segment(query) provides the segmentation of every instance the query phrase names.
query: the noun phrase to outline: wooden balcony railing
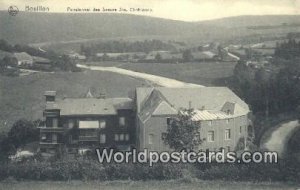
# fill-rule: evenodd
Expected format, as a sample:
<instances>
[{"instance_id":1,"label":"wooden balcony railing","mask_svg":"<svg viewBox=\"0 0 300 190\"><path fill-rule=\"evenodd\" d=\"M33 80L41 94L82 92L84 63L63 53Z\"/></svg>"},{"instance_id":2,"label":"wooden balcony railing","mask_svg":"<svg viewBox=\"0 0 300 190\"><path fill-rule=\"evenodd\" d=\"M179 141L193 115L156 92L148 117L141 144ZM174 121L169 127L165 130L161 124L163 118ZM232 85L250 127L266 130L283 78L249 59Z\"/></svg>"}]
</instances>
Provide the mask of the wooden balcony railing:
<instances>
[{"instance_id":1,"label":"wooden balcony railing","mask_svg":"<svg viewBox=\"0 0 300 190\"><path fill-rule=\"evenodd\" d=\"M79 136L79 141L98 141L98 137L96 136Z\"/></svg>"},{"instance_id":2,"label":"wooden balcony railing","mask_svg":"<svg viewBox=\"0 0 300 190\"><path fill-rule=\"evenodd\" d=\"M61 127L39 127L41 133L42 132L64 132L65 129Z\"/></svg>"}]
</instances>

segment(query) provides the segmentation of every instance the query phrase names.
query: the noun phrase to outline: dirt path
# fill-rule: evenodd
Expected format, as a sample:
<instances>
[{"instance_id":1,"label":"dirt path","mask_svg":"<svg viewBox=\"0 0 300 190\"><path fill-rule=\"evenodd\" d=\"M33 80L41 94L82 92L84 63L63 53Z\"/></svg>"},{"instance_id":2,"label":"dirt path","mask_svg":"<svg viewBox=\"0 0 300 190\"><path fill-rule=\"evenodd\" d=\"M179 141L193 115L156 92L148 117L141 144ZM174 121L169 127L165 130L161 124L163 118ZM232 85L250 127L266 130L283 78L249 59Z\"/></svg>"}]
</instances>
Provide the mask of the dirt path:
<instances>
[{"instance_id":1,"label":"dirt path","mask_svg":"<svg viewBox=\"0 0 300 190\"><path fill-rule=\"evenodd\" d=\"M284 123L283 123L277 126L275 130L273 129L267 131L265 135L269 135L269 137L266 137L261 144L260 148L264 150L276 151L278 153L279 157L283 156L287 148L287 144L289 139L296 129L297 131L298 127L300 130L300 125L298 122L298 120L293 120L295 121L291 121Z\"/></svg>"},{"instance_id":2,"label":"dirt path","mask_svg":"<svg viewBox=\"0 0 300 190\"><path fill-rule=\"evenodd\" d=\"M138 72L133 71L120 68L116 67L110 67L92 66L88 66L80 64L77 64L77 67L81 68L86 69L101 71L105 71L112 72L125 75L131 76L131 77L144 79L151 82L152 83L154 83L160 86L167 87L204 87L204 86L196 84L191 83L187 83L173 79L168 78L154 75Z\"/></svg>"}]
</instances>

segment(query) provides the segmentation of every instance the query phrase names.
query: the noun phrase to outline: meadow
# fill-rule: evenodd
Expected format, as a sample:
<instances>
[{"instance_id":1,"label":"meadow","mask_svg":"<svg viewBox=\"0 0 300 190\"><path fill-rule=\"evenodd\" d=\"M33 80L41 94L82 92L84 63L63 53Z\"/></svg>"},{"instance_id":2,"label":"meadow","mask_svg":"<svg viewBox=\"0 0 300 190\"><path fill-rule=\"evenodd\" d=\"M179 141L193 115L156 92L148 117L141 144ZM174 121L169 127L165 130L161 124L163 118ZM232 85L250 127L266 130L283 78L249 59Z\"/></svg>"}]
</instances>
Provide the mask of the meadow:
<instances>
[{"instance_id":1,"label":"meadow","mask_svg":"<svg viewBox=\"0 0 300 190\"><path fill-rule=\"evenodd\" d=\"M205 190L241 190L239 189L248 190L295 190L298 186L294 184L270 183L269 182L263 183L239 182L217 181L203 181L199 180L191 181L174 180L166 181L132 181L129 180L125 181L114 181L106 182L90 181L86 182L78 181L61 182L43 181L12 181L0 182L0 189L21 190L82 190L112 190L116 189L129 190L147 189L164 190L170 189L175 190L186 190L184 189L194 190L198 189Z\"/></svg>"},{"instance_id":2,"label":"meadow","mask_svg":"<svg viewBox=\"0 0 300 190\"><path fill-rule=\"evenodd\" d=\"M56 90L58 98L69 97L84 97L89 88L105 93L107 97L128 97L129 91L133 90L138 86L144 86L148 84L142 80L137 80L133 78L117 74L95 71L85 71L81 72L68 72L46 73L35 73L30 75L17 77L10 77L0 76L0 132L6 132L16 120L23 118L30 120L42 119L42 113L44 106L44 92L48 90Z\"/></svg>"},{"instance_id":3,"label":"meadow","mask_svg":"<svg viewBox=\"0 0 300 190\"><path fill-rule=\"evenodd\" d=\"M97 62L87 63L89 64L103 66L114 66L129 70L151 74L170 78L178 80L185 82L198 84L206 86L226 86L226 80L233 75L233 71L236 64L236 62L222 62L217 61L213 62L201 62L181 63L177 64L167 63L131 63L109 62Z\"/></svg>"}]
</instances>

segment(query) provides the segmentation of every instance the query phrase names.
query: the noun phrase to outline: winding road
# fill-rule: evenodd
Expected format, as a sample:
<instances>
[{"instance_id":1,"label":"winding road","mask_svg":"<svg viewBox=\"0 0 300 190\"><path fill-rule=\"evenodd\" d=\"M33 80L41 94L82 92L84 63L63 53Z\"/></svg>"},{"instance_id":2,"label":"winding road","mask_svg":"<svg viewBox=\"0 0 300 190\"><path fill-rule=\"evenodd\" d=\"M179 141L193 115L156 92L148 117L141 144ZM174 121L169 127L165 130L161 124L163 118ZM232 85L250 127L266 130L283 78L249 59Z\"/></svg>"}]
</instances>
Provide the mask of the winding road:
<instances>
[{"instance_id":1,"label":"winding road","mask_svg":"<svg viewBox=\"0 0 300 190\"><path fill-rule=\"evenodd\" d=\"M187 83L173 79L168 78L154 75L138 72L133 71L120 68L116 67L112 67L92 66L88 66L80 64L77 64L76 66L83 69L86 69L98 71L105 71L112 72L137 78L143 79L152 83L156 84L160 86L167 87L183 87L181 88L188 87L204 87L204 86L196 84L191 83Z\"/></svg>"},{"instance_id":2,"label":"winding road","mask_svg":"<svg viewBox=\"0 0 300 190\"><path fill-rule=\"evenodd\" d=\"M298 120L292 120L294 121L289 121L281 124L275 127L277 129L271 129L264 134L269 136L264 138L262 143L261 143L260 147L262 150L275 151L277 152L279 157L282 157L287 149L287 145L290 138L293 134L295 131L300 129L300 125Z\"/></svg>"}]
</instances>

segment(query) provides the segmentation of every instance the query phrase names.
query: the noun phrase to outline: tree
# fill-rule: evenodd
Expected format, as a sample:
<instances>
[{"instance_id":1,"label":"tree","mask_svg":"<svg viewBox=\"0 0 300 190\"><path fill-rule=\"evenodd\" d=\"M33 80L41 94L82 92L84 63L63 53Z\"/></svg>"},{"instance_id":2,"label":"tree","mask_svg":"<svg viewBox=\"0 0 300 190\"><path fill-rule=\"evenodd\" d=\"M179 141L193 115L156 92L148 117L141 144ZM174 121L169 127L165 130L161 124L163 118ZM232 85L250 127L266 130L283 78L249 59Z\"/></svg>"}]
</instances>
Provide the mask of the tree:
<instances>
[{"instance_id":1,"label":"tree","mask_svg":"<svg viewBox=\"0 0 300 190\"><path fill-rule=\"evenodd\" d=\"M39 125L39 121L32 122L27 120L21 119L14 123L12 127L8 133L7 138L8 143L13 145L16 149L26 144L31 142L38 141L39 139L39 129L36 127Z\"/></svg>"},{"instance_id":2,"label":"tree","mask_svg":"<svg viewBox=\"0 0 300 190\"><path fill-rule=\"evenodd\" d=\"M162 58L160 54L158 52L155 57L155 60L158 62L162 60Z\"/></svg>"},{"instance_id":3,"label":"tree","mask_svg":"<svg viewBox=\"0 0 300 190\"><path fill-rule=\"evenodd\" d=\"M200 134L199 132L200 128L200 124L198 121L194 121L193 119L194 111L191 109L187 109L183 110L180 110L177 116L172 118L170 118L170 121L167 128L167 132L165 137L164 140L165 144L171 146L169 147L178 151L184 150L188 150L188 151L197 149L197 145L198 147L203 141L203 139L200 139Z\"/></svg>"},{"instance_id":4,"label":"tree","mask_svg":"<svg viewBox=\"0 0 300 190\"><path fill-rule=\"evenodd\" d=\"M193 56L191 50L185 50L182 55L183 61L188 62L192 60L193 58Z\"/></svg>"}]
</instances>

